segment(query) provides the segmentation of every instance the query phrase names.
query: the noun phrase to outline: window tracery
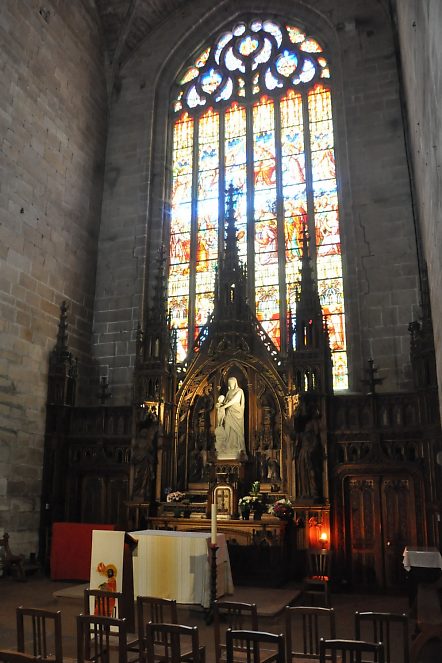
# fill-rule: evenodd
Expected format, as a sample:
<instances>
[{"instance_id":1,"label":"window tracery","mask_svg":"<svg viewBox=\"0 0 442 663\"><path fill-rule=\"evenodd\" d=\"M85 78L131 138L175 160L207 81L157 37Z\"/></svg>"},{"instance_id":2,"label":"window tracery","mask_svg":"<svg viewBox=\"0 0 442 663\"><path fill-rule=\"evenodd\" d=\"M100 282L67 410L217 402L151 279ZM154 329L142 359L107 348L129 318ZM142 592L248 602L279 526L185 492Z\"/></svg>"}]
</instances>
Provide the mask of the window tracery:
<instances>
[{"instance_id":1,"label":"window tracery","mask_svg":"<svg viewBox=\"0 0 442 663\"><path fill-rule=\"evenodd\" d=\"M287 348L289 311L295 311L300 282L302 236L305 225L315 240L316 252L312 256L322 309L328 325L334 366L334 389L347 389L347 364L342 267L329 67L327 55L319 41L298 26L268 19L239 21L223 31L186 66L178 78L172 101L173 127L170 248L168 300L172 323L177 329L178 360L182 361L213 309L215 277L219 252L222 248L226 188L232 183L237 191L236 220L239 256L248 268L249 301L254 304L257 317L278 350Z\"/></svg>"}]
</instances>

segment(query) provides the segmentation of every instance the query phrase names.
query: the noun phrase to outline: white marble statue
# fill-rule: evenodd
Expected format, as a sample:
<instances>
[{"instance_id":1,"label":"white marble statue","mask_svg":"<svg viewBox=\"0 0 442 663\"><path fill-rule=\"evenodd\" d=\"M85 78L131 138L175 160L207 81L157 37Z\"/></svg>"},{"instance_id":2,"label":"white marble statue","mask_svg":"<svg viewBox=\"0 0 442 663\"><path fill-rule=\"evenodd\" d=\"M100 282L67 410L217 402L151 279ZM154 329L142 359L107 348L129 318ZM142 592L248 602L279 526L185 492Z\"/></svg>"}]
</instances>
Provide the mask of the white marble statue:
<instances>
[{"instance_id":1,"label":"white marble statue","mask_svg":"<svg viewBox=\"0 0 442 663\"><path fill-rule=\"evenodd\" d=\"M235 459L240 459L241 453L245 454L244 421L245 398L244 392L239 386L235 377L228 378L228 390L225 398L220 396L216 405L217 413L217 426L215 430L216 445L217 456L219 460Z\"/></svg>"}]
</instances>

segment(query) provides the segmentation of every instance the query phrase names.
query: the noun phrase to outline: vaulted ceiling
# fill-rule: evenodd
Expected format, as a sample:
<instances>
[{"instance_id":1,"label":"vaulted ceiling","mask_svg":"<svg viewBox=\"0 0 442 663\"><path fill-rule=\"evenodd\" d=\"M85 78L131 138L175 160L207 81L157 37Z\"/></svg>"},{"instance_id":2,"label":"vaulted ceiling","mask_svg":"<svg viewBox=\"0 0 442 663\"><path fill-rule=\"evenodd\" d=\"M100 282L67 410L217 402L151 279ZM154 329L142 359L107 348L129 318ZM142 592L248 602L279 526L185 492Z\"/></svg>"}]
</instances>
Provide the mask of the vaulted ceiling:
<instances>
[{"instance_id":1,"label":"vaulted ceiling","mask_svg":"<svg viewBox=\"0 0 442 663\"><path fill-rule=\"evenodd\" d=\"M114 70L122 66L141 42L173 12L193 0L94 0L101 19L109 62Z\"/></svg>"}]
</instances>

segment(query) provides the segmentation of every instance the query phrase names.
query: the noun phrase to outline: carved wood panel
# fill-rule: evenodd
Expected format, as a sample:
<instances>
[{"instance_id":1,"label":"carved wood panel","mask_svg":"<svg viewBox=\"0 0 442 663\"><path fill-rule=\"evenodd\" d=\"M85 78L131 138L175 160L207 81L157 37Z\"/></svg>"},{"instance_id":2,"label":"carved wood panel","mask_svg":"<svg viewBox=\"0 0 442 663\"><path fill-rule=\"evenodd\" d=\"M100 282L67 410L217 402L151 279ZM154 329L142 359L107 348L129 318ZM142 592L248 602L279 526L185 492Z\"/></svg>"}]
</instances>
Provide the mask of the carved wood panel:
<instances>
[{"instance_id":1,"label":"carved wood panel","mask_svg":"<svg viewBox=\"0 0 442 663\"><path fill-rule=\"evenodd\" d=\"M414 480L410 477L402 476L400 477L382 477L380 486L381 490L382 504L384 558L386 582L387 587L398 587L403 583L404 573L402 562L403 551L406 545L416 545L416 524Z\"/></svg>"},{"instance_id":2,"label":"carved wood panel","mask_svg":"<svg viewBox=\"0 0 442 663\"><path fill-rule=\"evenodd\" d=\"M390 588L399 588L403 583L405 578L402 563L402 553L405 546L416 544L416 523L414 479L404 474L399 475L359 476L347 477L345 484L346 544L348 559L351 566L352 582L358 586L374 586Z\"/></svg>"},{"instance_id":3,"label":"carved wood panel","mask_svg":"<svg viewBox=\"0 0 442 663\"><path fill-rule=\"evenodd\" d=\"M126 503L129 497L129 480L128 473L101 474L93 471L72 473L66 478L66 501L64 517L66 521L78 522L124 524L126 519Z\"/></svg>"},{"instance_id":4,"label":"carved wood panel","mask_svg":"<svg viewBox=\"0 0 442 663\"><path fill-rule=\"evenodd\" d=\"M346 513L348 524L346 528L348 553L351 561L352 579L354 583L368 585L380 582L382 575L382 562L377 550L377 540L380 534L379 503L379 493L376 482L373 478L365 477L347 478L345 495L346 507Z\"/></svg>"}]
</instances>

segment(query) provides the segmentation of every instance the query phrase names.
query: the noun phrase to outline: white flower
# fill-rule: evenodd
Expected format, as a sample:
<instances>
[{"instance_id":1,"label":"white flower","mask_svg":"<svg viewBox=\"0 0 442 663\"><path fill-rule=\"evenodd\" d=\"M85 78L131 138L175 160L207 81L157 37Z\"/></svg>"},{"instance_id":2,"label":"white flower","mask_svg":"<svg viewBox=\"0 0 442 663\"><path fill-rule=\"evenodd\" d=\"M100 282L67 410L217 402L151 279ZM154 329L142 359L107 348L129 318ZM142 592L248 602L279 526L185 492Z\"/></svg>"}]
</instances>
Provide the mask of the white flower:
<instances>
[{"instance_id":1,"label":"white flower","mask_svg":"<svg viewBox=\"0 0 442 663\"><path fill-rule=\"evenodd\" d=\"M186 494L179 491L174 491L176 492L172 492L168 493L166 500L168 503L175 502L181 502L186 496Z\"/></svg>"}]
</instances>

